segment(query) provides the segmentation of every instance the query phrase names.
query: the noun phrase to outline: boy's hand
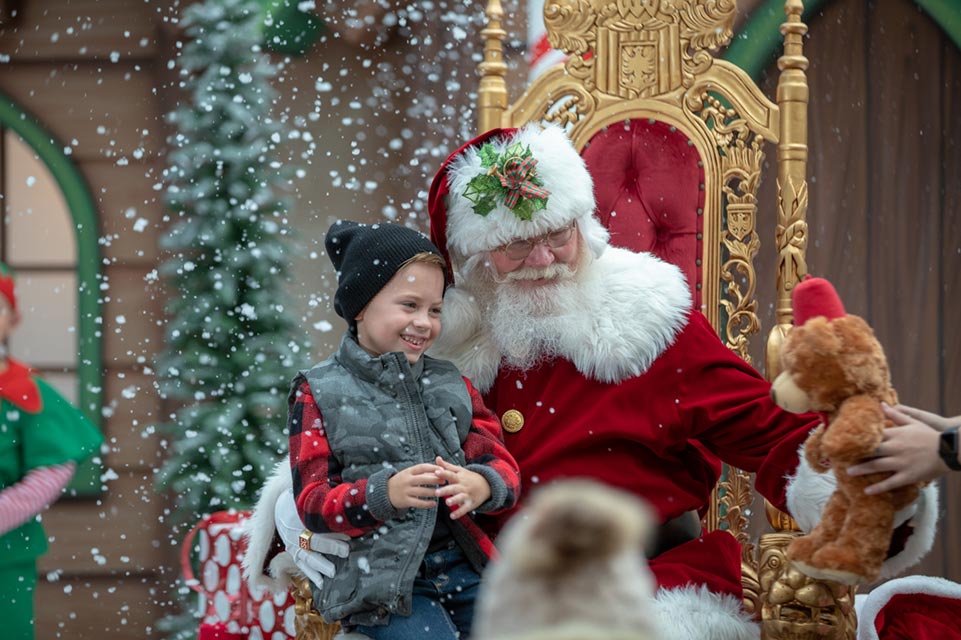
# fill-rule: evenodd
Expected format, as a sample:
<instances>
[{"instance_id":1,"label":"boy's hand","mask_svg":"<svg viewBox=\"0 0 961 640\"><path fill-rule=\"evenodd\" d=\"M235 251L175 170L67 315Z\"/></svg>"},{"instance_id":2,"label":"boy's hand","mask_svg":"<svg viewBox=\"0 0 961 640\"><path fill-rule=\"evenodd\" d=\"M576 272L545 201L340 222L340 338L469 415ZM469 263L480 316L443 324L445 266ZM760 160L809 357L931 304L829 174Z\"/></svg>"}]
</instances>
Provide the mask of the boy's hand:
<instances>
[{"instance_id":1,"label":"boy's hand","mask_svg":"<svg viewBox=\"0 0 961 640\"><path fill-rule=\"evenodd\" d=\"M435 461L440 468L436 472L436 477L447 484L435 490L435 495L439 497L446 497L446 503L449 508L457 507L451 514L451 519L457 519L472 511L485 502L491 497L491 489L489 484L483 476L467 469L447 462L438 456Z\"/></svg>"},{"instance_id":2,"label":"boy's hand","mask_svg":"<svg viewBox=\"0 0 961 640\"><path fill-rule=\"evenodd\" d=\"M408 508L435 508L437 504L435 489L440 483L437 473L441 470L438 466L428 463L421 463L403 470L391 476L387 483L388 497L395 509Z\"/></svg>"}]
</instances>

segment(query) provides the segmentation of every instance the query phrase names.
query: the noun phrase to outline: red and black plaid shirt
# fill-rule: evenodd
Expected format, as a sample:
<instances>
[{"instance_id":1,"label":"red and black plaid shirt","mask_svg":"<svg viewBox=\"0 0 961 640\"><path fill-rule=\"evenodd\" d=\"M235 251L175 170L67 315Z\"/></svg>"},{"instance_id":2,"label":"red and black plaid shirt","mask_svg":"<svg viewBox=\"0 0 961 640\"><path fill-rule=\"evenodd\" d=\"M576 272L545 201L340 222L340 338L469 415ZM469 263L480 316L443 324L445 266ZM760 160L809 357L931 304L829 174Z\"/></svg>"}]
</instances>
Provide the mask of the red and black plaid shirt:
<instances>
[{"instance_id":1,"label":"red and black plaid shirt","mask_svg":"<svg viewBox=\"0 0 961 640\"><path fill-rule=\"evenodd\" d=\"M326 437L320 410L313 398L309 383L303 378L289 407L288 416L289 447L294 491L299 514L309 529L319 533L338 532L357 537L382 524L365 507L367 491L367 479L349 483L341 481L342 466L332 452ZM472 423L466 438L462 444L467 464L483 464L495 470L504 480L508 493L503 509L510 509L516 504L520 487L520 474L516 463L504 445L499 421L494 413L485 406L480 395L467 378L463 378L471 398L473 414ZM476 538L481 536L480 529L463 522Z\"/></svg>"}]
</instances>

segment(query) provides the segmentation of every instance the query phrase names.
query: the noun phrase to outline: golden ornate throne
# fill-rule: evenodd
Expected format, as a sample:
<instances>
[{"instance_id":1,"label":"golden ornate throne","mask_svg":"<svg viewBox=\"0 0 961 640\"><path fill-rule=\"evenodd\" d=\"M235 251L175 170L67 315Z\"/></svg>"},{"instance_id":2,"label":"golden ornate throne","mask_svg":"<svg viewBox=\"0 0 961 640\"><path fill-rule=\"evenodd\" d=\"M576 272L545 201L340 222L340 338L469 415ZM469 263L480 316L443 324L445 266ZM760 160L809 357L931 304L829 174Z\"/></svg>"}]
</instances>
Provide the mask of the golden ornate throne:
<instances>
[{"instance_id":1,"label":"golden ornate throne","mask_svg":"<svg viewBox=\"0 0 961 640\"><path fill-rule=\"evenodd\" d=\"M792 321L790 292L806 271L807 61L802 52L802 0L785 1L784 46L776 103L766 98L744 71L712 54L730 41L736 10L735 0L545 0L544 17L551 45L567 54L567 60L543 73L514 103L508 100L501 1L488 0L478 104L479 132L540 121L562 125L584 157L595 181L599 218L610 229L612 244L651 252L681 267L691 284L693 299L730 348L749 361L748 338L760 331L754 262L761 245L756 229L757 194L766 143L777 143L778 203L763 206L764 215L776 215L776 322L767 340L766 374L777 375L779 346ZM764 639L854 638L853 590L845 586L812 581L788 567L783 551L797 532L791 519L768 505L767 518L774 531L752 541L748 521L753 498L749 474L726 467L703 525L709 530L726 529L741 542L746 609L761 622ZM324 625L311 607L306 583L297 595L299 639L330 638L337 627Z\"/></svg>"},{"instance_id":2,"label":"golden ornate throne","mask_svg":"<svg viewBox=\"0 0 961 640\"><path fill-rule=\"evenodd\" d=\"M756 232L757 192L766 142L777 144L776 317L767 341L766 372L771 379L777 374L779 347L792 321L791 290L806 272L807 59L803 56L802 39L808 28L801 22L802 0L785 1L784 44L776 103L766 98L746 72L712 54L731 40L736 0L545 0L544 17L549 43L568 57L538 77L517 101L509 102L502 51L505 37L500 0L488 0L478 104L479 132L540 121L562 125L584 157L595 182L599 218L610 230L612 244L653 253L681 267L691 285L693 299L731 349L750 362L748 338L759 331L754 260L762 244ZM746 608L761 621L764 638L850 638L854 636L853 590L845 586L812 581L788 567L783 551L797 530L790 518L768 506L768 520L775 530L754 543L748 531L752 494L749 474L726 467L703 525L709 530L726 529L742 543ZM772 203L763 207L765 215L775 215Z\"/></svg>"}]
</instances>

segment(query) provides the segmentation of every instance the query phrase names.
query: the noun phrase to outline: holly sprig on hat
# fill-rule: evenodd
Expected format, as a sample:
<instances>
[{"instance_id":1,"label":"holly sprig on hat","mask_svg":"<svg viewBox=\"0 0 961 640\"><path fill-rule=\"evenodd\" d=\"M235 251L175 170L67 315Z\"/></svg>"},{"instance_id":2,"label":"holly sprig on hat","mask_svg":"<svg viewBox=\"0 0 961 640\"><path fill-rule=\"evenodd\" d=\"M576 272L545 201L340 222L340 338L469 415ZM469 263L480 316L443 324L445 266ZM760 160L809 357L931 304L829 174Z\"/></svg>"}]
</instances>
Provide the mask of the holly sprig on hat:
<instances>
[{"instance_id":1,"label":"holly sprig on hat","mask_svg":"<svg viewBox=\"0 0 961 640\"><path fill-rule=\"evenodd\" d=\"M478 152L482 168L488 170L472 178L462 194L464 198L473 203L474 213L485 217L496 208L499 198L511 210L518 219L528 221L532 219L535 212L545 209L551 192L543 187L543 183L536 175L537 161L529 147L516 143L509 146L500 154L492 143L485 143Z\"/></svg>"}]
</instances>

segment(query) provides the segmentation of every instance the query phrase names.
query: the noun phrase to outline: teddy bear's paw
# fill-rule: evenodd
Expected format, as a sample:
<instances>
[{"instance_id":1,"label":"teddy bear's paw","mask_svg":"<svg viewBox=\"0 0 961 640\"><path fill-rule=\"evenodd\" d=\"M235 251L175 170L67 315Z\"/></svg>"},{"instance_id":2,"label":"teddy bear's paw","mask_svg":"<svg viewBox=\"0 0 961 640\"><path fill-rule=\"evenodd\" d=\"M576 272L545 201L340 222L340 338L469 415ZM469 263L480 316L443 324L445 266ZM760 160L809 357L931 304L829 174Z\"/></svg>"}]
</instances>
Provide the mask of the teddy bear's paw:
<instances>
[{"instance_id":1,"label":"teddy bear's paw","mask_svg":"<svg viewBox=\"0 0 961 640\"><path fill-rule=\"evenodd\" d=\"M865 577L853 572L849 572L836 569L815 566L805 562L794 561L793 566L799 571L805 575L816 580L829 581L847 585L855 585L866 581Z\"/></svg>"},{"instance_id":2,"label":"teddy bear's paw","mask_svg":"<svg viewBox=\"0 0 961 640\"><path fill-rule=\"evenodd\" d=\"M849 585L869 581L878 575L871 565L871 562L860 554L858 549L854 549L842 546L836 543L830 543L817 550L810 559L809 565L818 575L800 569L808 575L821 579L826 579Z\"/></svg>"},{"instance_id":3,"label":"teddy bear's paw","mask_svg":"<svg viewBox=\"0 0 961 640\"><path fill-rule=\"evenodd\" d=\"M813 535L807 535L794 539L787 548L787 555L790 560L796 563L809 561L812 556L821 546L822 542Z\"/></svg>"}]
</instances>

